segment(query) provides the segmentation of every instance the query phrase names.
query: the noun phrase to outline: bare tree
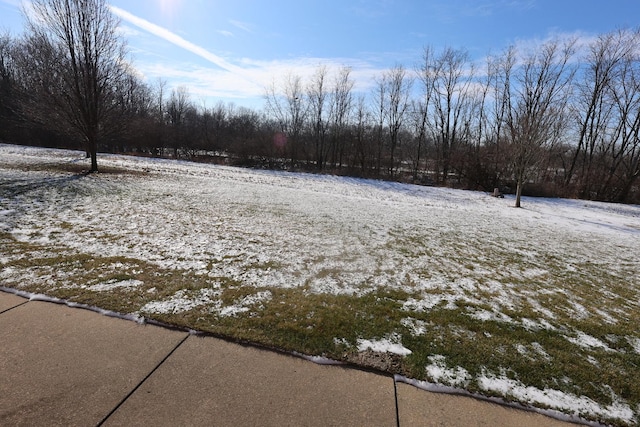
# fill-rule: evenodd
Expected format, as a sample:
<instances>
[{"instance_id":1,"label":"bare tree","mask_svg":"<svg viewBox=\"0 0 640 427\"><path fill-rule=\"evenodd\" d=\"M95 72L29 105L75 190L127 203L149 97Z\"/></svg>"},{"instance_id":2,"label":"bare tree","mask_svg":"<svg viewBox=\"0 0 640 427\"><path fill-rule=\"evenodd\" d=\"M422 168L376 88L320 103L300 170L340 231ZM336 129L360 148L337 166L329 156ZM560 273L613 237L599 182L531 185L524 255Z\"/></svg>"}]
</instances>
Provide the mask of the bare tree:
<instances>
[{"instance_id":1,"label":"bare tree","mask_svg":"<svg viewBox=\"0 0 640 427\"><path fill-rule=\"evenodd\" d=\"M493 152L493 166L495 173L497 182L500 177L502 158L503 157L501 144L505 137L505 128L506 118L511 109L512 76L516 61L516 54L515 47L509 46L502 54L497 57L492 59L488 65L489 79L492 89L493 105L492 109L491 128L488 139L494 147Z\"/></svg>"},{"instance_id":2,"label":"bare tree","mask_svg":"<svg viewBox=\"0 0 640 427\"><path fill-rule=\"evenodd\" d=\"M387 76L383 74L382 78L378 79L374 90L375 92L374 104L372 106L373 115L376 121L375 126L375 149L374 153L375 159L375 171L377 176L379 176L381 172L383 153L386 132L385 125L387 92L388 90Z\"/></svg>"},{"instance_id":3,"label":"bare tree","mask_svg":"<svg viewBox=\"0 0 640 427\"><path fill-rule=\"evenodd\" d=\"M164 156L165 152L165 129L166 125L165 110L165 98L167 85L167 81L159 77L151 89L154 96L153 107L154 113L152 122L155 122L154 131L154 139L152 151L154 155Z\"/></svg>"},{"instance_id":4,"label":"bare tree","mask_svg":"<svg viewBox=\"0 0 640 427\"><path fill-rule=\"evenodd\" d=\"M414 182L418 179L418 174L420 169L421 161L423 160L422 153L425 148L427 141L428 99L421 101L413 101L412 104L410 117L411 119L411 126L413 137L413 150L408 154L412 164L412 178Z\"/></svg>"},{"instance_id":5,"label":"bare tree","mask_svg":"<svg viewBox=\"0 0 640 427\"><path fill-rule=\"evenodd\" d=\"M106 0L32 0L30 9L25 11L29 41L38 44L40 50L32 50L32 53L48 55L48 61L43 61L48 67L33 70L41 77L38 81L56 83L50 86L40 85L41 92L45 95L42 100L49 104L49 108L58 109L62 119L83 138L86 152L91 159L91 172L98 171L97 156L98 140L107 127L104 123L117 105L111 99L113 95L112 89L125 73L125 44L117 32L118 21L111 12ZM56 81L49 80L51 74L56 74Z\"/></svg>"},{"instance_id":6,"label":"bare tree","mask_svg":"<svg viewBox=\"0 0 640 427\"><path fill-rule=\"evenodd\" d=\"M298 154L298 147L306 118L308 113L308 106L304 96L302 81L302 77L290 73L284 78L279 88L274 82L266 90L266 107L268 112L277 122L282 133L286 135L286 149L288 150L292 166L295 164Z\"/></svg>"},{"instance_id":7,"label":"bare tree","mask_svg":"<svg viewBox=\"0 0 640 427\"><path fill-rule=\"evenodd\" d=\"M637 34L634 34L630 44L634 47L633 54L626 57L620 71L620 79L615 86L613 93L615 104L615 115L617 126L614 133L614 137L604 146L602 151L607 154L603 165L606 171L601 188L602 193L599 197L611 201L625 201L634 183L640 174L640 70L638 48Z\"/></svg>"},{"instance_id":8,"label":"bare tree","mask_svg":"<svg viewBox=\"0 0 640 427\"><path fill-rule=\"evenodd\" d=\"M350 78L351 68L345 66L340 69L335 77L333 88L330 98L330 113L329 113L331 129L332 148L332 163L337 163L338 167L342 167L345 147L345 130L351 113L352 105L352 90L355 82Z\"/></svg>"},{"instance_id":9,"label":"bare tree","mask_svg":"<svg viewBox=\"0 0 640 427\"><path fill-rule=\"evenodd\" d=\"M227 148L229 141L225 140L232 136L228 134L228 126L231 119L236 115L235 108L232 104L225 105L221 102L218 102L212 112L214 139L218 148Z\"/></svg>"},{"instance_id":10,"label":"bare tree","mask_svg":"<svg viewBox=\"0 0 640 427\"><path fill-rule=\"evenodd\" d=\"M12 41L8 33L0 34L0 92L2 95L0 98L0 108L2 108L7 99L7 95L12 84L14 71L12 64Z\"/></svg>"},{"instance_id":11,"label":"bare tree","mask_svg":"<svg viewBox=\"0 0 640 427\"><path fill-rule=\"evenodd\" d=\"M309 102L309 118L312 134L315 161L317 169L322 169L324 165L326 156L326 149L325 145L326 141L327 125L327 110L328 94L326 81L327 79L327 66L321 65L316 70L307 88L307 98Z\"/></svg>"},{"instance_id":12,"label":"bare tree","mask_svg":"<svg viewBox=\"0 0 640 427\"><path fill-rule=\"evenodd\" d=\"M14 114L17 95L15 88L15 76L16 70L13 61L13 41L7 32L0 35L0 139L9 137L7 134L9 126L9 122Z\"/></svg>"},{"instance_id":13,"label":"bare tree","mask_svg":"<svg viewBox=\"0 0 640 427\"><path fill-rule=\"evenodd\" d=\"M188 111L193 108L188 90L185 86L181 86L172 90L170 97L165 108L173 131L173 139L174 157L178 159L179 153L178 151L180 147L184 147L186 142L185 137L185 130L186 118Z\"/></svg>"},{"instance_id":14,"label":"bare tree","mask_svg":"<svg viewBox=\"0 0 640 427\"><path fill-rule=\"evenodd\" d=\"M151 88L142 81L133 70L124 75L113 88L114 93L111 101L117 105L109 121L117 121L118 126L113 126L109 131L103 132L102 143L105 148L121 152L138 151L143 151L143 141L144 128L148 126L153 114L153 98Z\"/></svg>"},{"instance_id":15,"label":"bare tree","mask_svg":"<svg viewBox=\"0 0 640 427\"><path fill-rule=\"evenodd\" d=\"M434 134L434 140L437 144L440 168L442 173L442 181L446 182L451 166L452 156L458 145L465 137L465 131L469 131L469 123L473 102L472 84L474 77L474 69L466 51L446 48L437 56L431 48L427 47L424 51L422 64L419 70L420 79L424 87L425 99L429 100L429 105L431 109L432 127Z\"/></svg>"},{"instance_id":16,"label":"bare tree","mask_svg":"<svg viewBox=\"0 0 640 427\"><path fill-rule=\"evenodd\" d=\"M507 116L507 124L511 145L510 157L517 185L515 206L520 208L522 188L529 173L541 164L546 151L559 140L566 115L566 104L569 97L570 84L574 74L569 65L569 61L574 52L573 46L576 42L570 41L561 45L559 41L551 41L546 43L537 50L524 58L522 65L518 71L518 87L513 96L512 107Z\"/></svg>"},{"instance_id":17,"label":"bare tree","mask_svg":"<svg viewBox=\"0 0 640 427\"><path fill-rule=\"evenodd\" d=\"M459 157L458 166L460 178L464 177L473 187L482 189L495 188L495 178L490 169L490 159L487 148L491 131L491 106L493 70L490 58L485 69L486 73L477 79L474 90L470 91L472 95L469 110L469 118L465 120L468 128L468 138L463 151L463 155Z\"/></svg>"},{"instance_id":18,"label":"bare tree","mask_svg":"<svg viewBox=\"0 0 640 427\"><path fill-rule=\"evenodd\" d=\"M603 184L609 181L605 175L611 175L606 169L613 172L622 159L620 155L617 163L612 157L616 147L616 142L627 125L630 111L628 103L633 101L635 73L633 64L637 61L637 53L640 37L637 31L621 30L601 35L589 45L576 86L577 96L572 108L578 126L577 145L565 167L565 186L571 186L577 177L578 195L587 198L594 197L599 198L603 197ZM605 165L611 160L613 164Z\"/></svg>"},{"instance_id":19,"label":"bare tree","mask_svg":"<svg viewBox=\"0 0 640 427\"><path fill-rule=\"evenodd\" d=\"M406 69L401 65L397 65L383 74L378 87L380 99L381 117L387 129L387 133L389 142L389 165L388 172L390 176L393 176L395 166L396 152L400 142L400 131L405 122L410 103L411 88L413 81L407 74Z\"/></svg>"},{"instance_id":20,"label":"bare tree","mask_svg":"<svg viewBox=\"0 0 640 427\"><path fill-rule=\"evenodd\" d=\"M469 112L470 120L466 119L471 125L470 142L467 146L466 155L466 177L473 186L490 190L500 186L503 176L507 171L505 164L505 154L506 146L503 146L506 138L505 126L507 113L511 107L511 81L516 59L514 47L509 47L504 51L496 55L488 56L484 70L484 74L478 77L475 84L476 90L472 91Z\"/></svg>"},{"instance_id":21,"label":"bare tree","mask_svg":"<svg viewBox=\"0 0 640 427\"><path fill-rule=\"evenodd\" d=\"M366 99L364 95L359 95L356 101L354 116L354 164L357 163L360 167L361 173L365 174L372 166L372 160L373 156L371 151L372 145L368 137L368 133L371 120L371 113L367 107Z\"/></svg>"},{"instance_id":22,"label":"bare tree","mask_svg":"<svg viewBox=\"0 0 640 427\"><path fill-rule=\"evenodd\" d=\"M162 79L163 78L158 78L156 82L155 90L156 100L155 104L157 116L158 123L165 123L164 97L166 92L167 81Z\"/></svg>"}]
</instances>

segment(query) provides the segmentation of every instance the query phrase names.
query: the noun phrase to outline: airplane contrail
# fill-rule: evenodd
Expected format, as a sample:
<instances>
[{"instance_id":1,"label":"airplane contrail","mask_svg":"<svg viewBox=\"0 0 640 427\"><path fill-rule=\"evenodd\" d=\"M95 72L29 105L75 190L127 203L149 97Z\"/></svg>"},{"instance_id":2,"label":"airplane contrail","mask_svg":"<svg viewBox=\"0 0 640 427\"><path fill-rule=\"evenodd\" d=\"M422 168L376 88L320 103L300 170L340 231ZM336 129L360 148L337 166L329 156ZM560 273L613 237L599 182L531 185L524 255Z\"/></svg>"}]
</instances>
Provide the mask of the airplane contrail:
<instances>
[{"instance_id":1,"label":"airplane contrail","mask_svg":"<svg viewBox=\"0 0 640 427\"><path fill-rule=\"evenodd\" d=\"M110 6L111 11L117 16L126 21L154 35L163 39L196 55L199 56L225 70L242 76L250 80L244 69L230 63L221 57L210 52L204 48L186 40L180 36L164 28L132 14L122 9L115 6Z\"/></svg>"}]
</instances>

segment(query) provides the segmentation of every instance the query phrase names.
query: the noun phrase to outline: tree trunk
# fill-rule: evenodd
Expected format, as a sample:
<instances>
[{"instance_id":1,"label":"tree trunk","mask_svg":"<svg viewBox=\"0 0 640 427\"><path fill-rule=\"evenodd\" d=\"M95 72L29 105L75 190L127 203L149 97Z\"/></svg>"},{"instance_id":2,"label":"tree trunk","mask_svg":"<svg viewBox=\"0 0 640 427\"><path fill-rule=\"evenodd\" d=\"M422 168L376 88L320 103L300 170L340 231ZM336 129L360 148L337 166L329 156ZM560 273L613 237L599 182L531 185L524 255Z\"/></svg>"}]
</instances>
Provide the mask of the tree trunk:
<instances>
[{"instance_id":1,"label":"tree trunk","mask_svg":"<svg viewBox=\"0 0 640 427\"><path fill-rule=\"evenodd\" d=\"M91 167L90 171L91 173L98 172L97 155L96 150L92 150L91 153Z\"/></svg>"},{"instance_id":2,"label":"tree trunk","mask_svg":"<svg viewBox=\"0 0 640 427\"><path fill-rule=\"evenodd\" d=\"M98 172L97 155L97 143L94 136L94 138L87 139L86 144L86 152L87 158L91 158L91 166L89 172L90 173Z\"/></svg>"},{"instance_id":3,"label":"tree trunk","mask_svg":"<svg viewBox=\"0 0 640 427\"><path fill-rule=\"evenodd\" d=\"M517 181L516 197L515 206L516 208L520 208L521 206L521 196L522 192L523 180L519 178Z\"/></svg>"}]
</instances>

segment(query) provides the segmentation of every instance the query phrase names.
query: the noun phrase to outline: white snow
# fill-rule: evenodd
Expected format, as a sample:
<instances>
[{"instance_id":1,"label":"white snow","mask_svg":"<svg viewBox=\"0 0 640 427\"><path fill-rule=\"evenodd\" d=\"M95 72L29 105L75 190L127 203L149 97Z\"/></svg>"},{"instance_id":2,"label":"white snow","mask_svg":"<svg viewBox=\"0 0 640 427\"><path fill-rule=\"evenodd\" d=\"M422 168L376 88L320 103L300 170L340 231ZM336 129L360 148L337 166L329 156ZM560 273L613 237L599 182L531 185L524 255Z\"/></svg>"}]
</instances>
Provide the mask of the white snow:
<instances>
[{"instance_id":1,"label":"white snow","mask_svg":"<svg viewBox=\"0 0 640 427\"><path fill-rule=\"evenodd\" d=\"M629 337L626 337L627 340L637 354L640 354L640 338L628 336Z\"/></svg>"},{"instance_id":2,"label":"white snow","mask_svg":"<svg viewBox=\"0 0 640 427\"><path fill-rule=\"evenodd\" d=\"M235 316L239 314L250 310L250 306L252 306L271 299L272 295L270 291L264 291L249 295L234 302L234 304L223 307L219 298L221 292L218 287L200 289L196 291L180 290L168 299L157 301L153 301L146 304L139 310L143 313L168 313L175 314L191 310L197 307L207 306L208 310L224 317Z\"/></svg>"},{"instance_id":3,"label":"white snow","mask_svg":"<svg viewBox=\"0 0 640 427\"><path fill-rule=\"evenodd\" d=\"M255 294L244 297L236 302L232 305L221 308L216 309L216 310L220 316L234 316L240 313L246 312L250 310L250 306L258 304L262 302L270 300L272 297L272 293L269 291L263 291Z\"/></svg>"},{"instance_id":4,"label":"white snow","mask_svg":"<svg viewBox=\"0 0 640 427\"><path fill-rule=\"evenodd\" d=\"M430 364L426 368L426 372L433 381L454 387L462 387L468 384L472 378L468 371L461 367L449 368L446 363L446 357L441 355L434 355L429 357Z\"/></svg>"},{"instance_id":5,"label":"white snow","mask_svg":"<svg viewBox=\"0 0 640 427\"><path fill-rule=\"evenodd\" d=\"M413 352L411 350L403 346L400 342L400 338L397 334L392 336L388 337L379 340L357 339L357 347L359 351L371 350L375 352L384 353L391 353L403 356L407 356Z\"/></svg>"},{"instance_id":6,"label":"white snow","mask_svg":"<svg viewBox=\"0 0 640 427\"><path fill-rule=\"evenodd\" d=\"M623 403L614 395L614 403L605 407L590 399L584 396L577 396L552 389L540 389L533 387L524 385L518 381L502 376L497 376L490 374L486 374L477 378L478 383L481 388L488 391L498 392L505 396L510 396L521 401L530 402L533 404L540 404L548 407L565 411L578 415L603 415L615 419L619 419L632 424L635 420L634 412L627 403Z\"/></svg>"},{"instance_id":7,"label":"white snow","mask_svg":"<svg viewBox=\"0 0 640 427\"><path fill-rule=\"evenodd\" d=\"M73 302L41 294L29 292L11 288L0 286L0 291L17 295L24 298L27 298L31 301L37 301L48 302L58 304L63 304L73 308L80 308L89 310L107 316L133 321L140 324L144 324L146 320L145 318L137 313L124 314L115 312L97 307Z\"/></svg>"},{"instance_id":8,"label":"white snow","mask_svg":"<svg viewBox=\"0 0 640 427\"><path fill-rule=\"evenodd\" d=\"M299 287L307 284L311 292L362 295L384 285L422 291L422 297L404 303L407 310L428 310L440 304L452 308L465 303L489 302L498 314L502 309L520 306L530 295L509 285L509 277L545 277L546 271L535 260L546 252L575 265L598 254L599 262L638 264L631 256L640 236L640 207L610 207L602 203L525 198L523 210L510 209L511 199L498 200L479 193L349 178L248 170L180 162L118 156L101 156L102 165L149 172L144 176L97 175L65 180L51 172L2 169L2 163L27 166L45 161L75 162L82 156L76 152L36 149L1 145L0 178L23 180L31 190L12 200L5 198L0 203L1 219L14 237L25 242L54 244L85 253L107 256L126 256L158 264L163 267L189 270L202 274L228 277L256 287ZM477 258L482 247L523 256L529 266L521 272L494 265L496 256L483 255L488 264L461 270L458 260L467 252ZM589 315L577 301L568 301L568 309L583 317ZM422 247L402 243L403 237L420 241ZM476 298L478 289L490 292L489 298ZM568 249L564 241L579 242ZM255 267L268 264L276 266L270 269ZM54 185L40 184L53 179ZM552 312L552 307L539 307Z\"/></svg>"},{"instance_id":9,"label":"white snow","mask_svg":"<svg viewBox=\"0 0 640 427\"><path fill-rule=\"evenodd\" d=\"M505 314L494 309L493 311L489 311L482 309L478 309L468 315L475 319L483 321L493 321L509 323L513 323L513 319L509 316Z\"/></svg>"},{"instance_id":10,"label":"white snow","mask_svg":"<svg viewBox=\"0 0 640 427\"><path fill-rule=\"evenodd\" d=\"M581 347L589 349L602 349L608 351L613 351L606 343L596 338L581 331L576 331L576 337L569 337L565 336L565 339Z\"/></svg>"},{"instance_id":11,"label":"white snow","mask_svg":"<svg viewBox=\"0 0 640 427\"><path fill-rule=\"evenodd\" d=\"M100 292L105 291L110 291L119 288L125 288L129 289L138 287L144 284L141 280L129 279L128 280L114 281L110 281L104 282L94 285L87 287L87 289Z\"/></svg>"},{"instance_id":12,"label":"white snow","mask_svg":"<svg viewBox=\"0 0 640 427\"><path fill-rule=\"evenodd\" d=\"M216 289L203 288L196 292L192 292L185 290L179 290L170 299L159 301L153 301L146 304L139 310L143 313L168 313L175 314L187 311L199 306L203 306L217 301L216 297L220 295L220 291Z\"/></svg>"},{"instance_id":13,"label":"white snow","mask_svg":"<svg viewBox=\"0 0 640 427\"><path fill-rule=\"evenodd\" d=\"M418 319L410 318L412 317L402 318L401 323L402 325L408 328L413 336L418 336L423 335L427 332L426 326L427 326L426 322Z\"/></svg>"},{"instance_id":14,"label":"white snow","mask_svg":"<svg viewBox=\"0 0 640 427\"><path fill-rule=\"evenodd\" d=\"M303 359L307 360L319 365L332 366L340 366L345 364L345 362L338 361L334 360L321 356L310 356L303 354L298 353L294 351L292 354Z\"/></svg>"},{"instance_id":15,"label":"white snow","mask_svg":"<svg viewBox=\"0 0 640 427\"><path fill-rule=\"evenodd\" d=\"M549 354L545 351L544 347L539 343L534 341L531 345L534 351L537 355L542 357L543 359L547 361L551 361L552 359Z\"/></svg>"}]
</instances>

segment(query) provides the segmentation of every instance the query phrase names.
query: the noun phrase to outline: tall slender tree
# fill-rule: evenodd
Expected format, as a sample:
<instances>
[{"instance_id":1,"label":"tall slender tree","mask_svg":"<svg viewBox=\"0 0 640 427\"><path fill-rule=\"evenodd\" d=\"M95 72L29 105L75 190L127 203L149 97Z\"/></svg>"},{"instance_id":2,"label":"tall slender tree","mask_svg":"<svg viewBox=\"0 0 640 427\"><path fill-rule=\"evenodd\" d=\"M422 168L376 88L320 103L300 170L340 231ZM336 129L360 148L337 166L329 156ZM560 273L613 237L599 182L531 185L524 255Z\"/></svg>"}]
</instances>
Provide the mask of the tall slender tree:
<instances>
[{"instance_id":1,"label":"tall slender tree","mask_svg":"<svg viewBox=\"0 0 640 427\"><path fill-rule=\"evenodd\" d=\"M436 55L432 48L428 47L424 50L422 63L418 72L424 88L425 99L429 100L430 113L434 137L437 147L438 161L442 174L442 181L446 182L451 168L452 158L459 144L466 138L465 131L468 127L473 104L473 84L475 71L467 51L454 49L449 47L444 49L440 54Z\"/></svg>"},{"instance_id":2,"label":"tall slender tree","mask_svg":"<svg viewBox=\"0 0 640 427\"><path fill-rule=\"evenodd\" d=\"M14 75L16 71L13 62L12 54L13 42L8 33L0 33L0 140L7 137L7 130L9 126L10 117L12 116L13 104L15 104L16 96L14 93L15 79Z\"/></svg>"},{"instance_id":3,"label":"tall slender tree","mask_svg":"<svg viewBox=\"0 0 640 427\"><path fill-rule=\"evenodd\" d=\"M97 158L98 142L107 129L106 123L117 104L114 100L113 88L118 86L118 81L127 75L125 56L125 43L117 31L119 22L111 12L106 0L31 0L29 8L24 10L27 23L27 38L38 46L40 50L32 50L33 55L48 55L48 61L40 63L48 67L36 67L32 70L36 75L33 82L52 82L48 85L40 84L38 88L48 109L56 109L60 118L83 139L85 149L91 160L91 173L98 170ZM53 74L58 77L53 81L48 76Z\"/></svg>"},{"instance_id":4,"label":"tall slender tree","mask_svg":"<svg viewBox=\"0 0 640 427\"><path fill-rule=\"evenodd\" d=\"M316 70L307 88L307 97L309 101L309 117L311 129L316 166L320 171L324 166L326 155L326 137L328 125L327 124L327 104L328 100L327 79L327 66L321 65Z\"/></svg>"},{"instance_id":5,"label":"tall slender tree","mask_svg":"<svg viewBox=\"0 0 640 427\"><path fill-rule=\"evenodd\" d=\"M345 66L340 69L335 77L330 99L330 114L331 136L332 142L331 146L332 156L332 162L337 163L338 167L342 167L344 153L345 149L346 129L351 114L352 106L352 90L355 82L350 78L351 71L350 67Z\"/></svg>"},{"instance_id":6,"label":"tall slender tree","mask_svg":"<svg viewBox=\"0 0 640 427\"><path fill-rule=\"evenodd\" d=\"M308 112L308 104L306 101L301 76L297 74L289 73L283 79L280 85L276 85L275 80L266 90L265 96L266 100L266 108L270 116L276 120L282 134L286 135L286 143L284 148L288 151L292 167L293 167L298 159L298 152L301 136ZM278 145L282 145L281 141Z\"/></svg>"},{"instance_id":7,"label":"tall slender tree","mask_svg":"<svg viewBox=\"0 0 640 427\"><path fill-rule=\"evenodd\" d=\"M396 162L397 150L400 143L400 132L405 122L410 105L411 87L413 83L413 79L408 75L406 69L401 65L397 65L384 73L380 84L384 85L382 103L384 122L388 128L389 150L389 166L388 171L390 176L393 176Z\"/></svg>"},{"instance_id":8,"label":"tall slender tree","mask_svg":"<svg viewBox=\"0 0 640 427\"><path fill-rule=\"evenodd\" d=\"M545 154L560 138L566 115L566 107L569 97L569 92L574 73L570 65L570 60L574 52L575 41L570 41L562 44L558 41L549 41L533 53L525 57L521 67L517 72L518 84L510 110L507 115L507 124L511 145L511 161L517 185L515 206L520 208L522 188L530 172L541 164Z\"/></svg>"}]
</instances>

